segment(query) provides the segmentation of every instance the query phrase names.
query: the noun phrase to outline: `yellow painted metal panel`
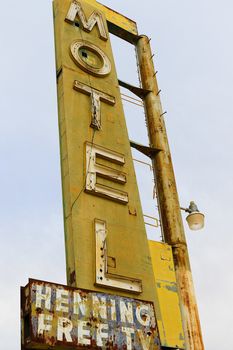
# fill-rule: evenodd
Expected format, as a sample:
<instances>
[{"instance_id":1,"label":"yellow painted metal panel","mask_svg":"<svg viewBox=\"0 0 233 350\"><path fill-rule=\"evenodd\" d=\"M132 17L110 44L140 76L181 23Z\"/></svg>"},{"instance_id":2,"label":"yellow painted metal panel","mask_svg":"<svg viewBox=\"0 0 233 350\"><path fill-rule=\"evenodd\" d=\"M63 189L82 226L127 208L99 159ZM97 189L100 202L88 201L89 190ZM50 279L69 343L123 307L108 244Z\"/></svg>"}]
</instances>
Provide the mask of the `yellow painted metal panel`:
<instances>
[{"instance_id":1,"label":"yellow painted metal panel","mask_svg":"<svg viewBox=\"0 0 233 350\"><path fill-rule=\"evenodd\" d=\"M157 320L158 324L160 339L163 346L174 348L184 349L184 336L182 324L180 307L176 281L172 251L171 247L167 244L153 241L149 241L149 243L152 261L156 286L156 290L158 301L157 307L159 308L159 312L157 312L160 316Z\"/></svg>"},{"instance_id":2,"label":"yellow painted metal panel","mask_svg":"<svg viewBox=\"0 0 233 350\"><path fill-rule=\"evenodd\" d=\"M67 0L54 0L54 10L56 45L56 61L58 76L58 101L62 178L64 209L65 233L68 284L75 287L132 297L132 291L101 286L96 283L96 243L95 220L106 221L106 241L103 241L103 251L107 245L108 262L115 262L108 264L106 278L113 279L117 277L128 282L129 286L132 280L139 281L142 286L142 291L138 293L137 298L156 303L156 296L153 271L137 185L128 135L113 56L109 39L104 41L100 38L97 25L89 32L85 31L80 27L65 21L71 2ZM111 162L104 156L98 158L98 164L105 167L106 173L112 168L120 173L124 173L127 181L110 181L109 176L97 176L98 186L126 192L128 196L128 203L120 203L107 199L102 196L95 196L86 186L86 169L93 166L93 159L87 157L86 146L91 144L92 151L100 149L117 154L123 155L124 162ZM111 72L102 78L85 72L71 57L70 46L75 40L87 41L99 47L108 57L111 63ZM90 126L91 122L92 108L91 98L87 88L86 93L73 88L76 80L94 89L115 98L115 104L111 104L101 101L101 128L95 130ZM96 7L84 1L79 1L88 20ZM107 29L106 18L103 22Z\"/></svg>"}]
</instances>

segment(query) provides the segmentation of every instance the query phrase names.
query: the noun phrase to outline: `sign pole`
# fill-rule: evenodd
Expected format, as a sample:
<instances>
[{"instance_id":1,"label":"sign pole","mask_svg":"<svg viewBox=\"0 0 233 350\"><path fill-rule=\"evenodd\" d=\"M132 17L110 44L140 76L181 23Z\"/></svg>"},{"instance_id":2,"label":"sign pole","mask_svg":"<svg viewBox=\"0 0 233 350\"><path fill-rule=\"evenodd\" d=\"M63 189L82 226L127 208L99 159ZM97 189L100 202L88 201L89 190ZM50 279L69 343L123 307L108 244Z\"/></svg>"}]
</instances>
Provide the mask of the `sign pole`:
<instances>
[{"instance_id":1,"label":"sign pole","mask_svg":"<svg viewBox=\"0 0 233 350\"><path fill-rule=\"evenodd\" d=\"M144 104L145 108L150 146L161 151L152 156L152 163L155 176L164 238L165 242L172 246L173 255L178 287L187 350L200 350L204 349L199 318L192 277L186 240L181 216L180 207L169 146L166 131L160 99L158 86L152 58L152 54L148 37L142 35L136 44L138 59L139 69L141 77L142 88L151 91L144 97Z\"/></svg>"}]
</instances>

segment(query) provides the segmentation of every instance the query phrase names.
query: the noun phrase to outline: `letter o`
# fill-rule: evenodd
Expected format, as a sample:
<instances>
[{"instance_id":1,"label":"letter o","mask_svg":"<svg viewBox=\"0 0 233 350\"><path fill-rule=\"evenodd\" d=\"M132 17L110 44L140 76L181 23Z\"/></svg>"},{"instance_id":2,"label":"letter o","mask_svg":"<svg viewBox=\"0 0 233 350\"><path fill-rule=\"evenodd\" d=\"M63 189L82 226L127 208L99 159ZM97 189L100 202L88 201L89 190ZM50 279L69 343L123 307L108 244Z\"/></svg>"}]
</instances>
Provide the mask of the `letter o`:
<instances>
[{"instance_id":1,"label":"letter o","mask_svg":"<svg viewBox=\"0 0 233 350\"><path fill-rule=\"evenodd\" d=\"M70 44L70 50L71 56L74 61L80 68L86 72L99 77L103 77L107 75L111 72L111 63L108 57L100 48L93 44L87 41L80 40L76 40Z\"/></svg>"}]
</instances>

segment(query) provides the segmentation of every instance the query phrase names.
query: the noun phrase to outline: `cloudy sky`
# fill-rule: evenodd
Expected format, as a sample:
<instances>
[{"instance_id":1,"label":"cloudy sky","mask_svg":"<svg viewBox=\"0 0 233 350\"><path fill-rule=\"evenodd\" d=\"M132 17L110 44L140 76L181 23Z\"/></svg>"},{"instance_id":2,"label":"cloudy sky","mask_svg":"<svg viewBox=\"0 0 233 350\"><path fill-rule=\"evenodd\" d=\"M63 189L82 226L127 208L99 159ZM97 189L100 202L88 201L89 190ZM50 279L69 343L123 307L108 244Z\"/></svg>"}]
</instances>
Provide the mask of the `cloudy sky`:
<instances>
[{"instance_id":1,"label":"cloudy sky","mask_svg":"<svg viewBox=\"0 0 233 350\"><path fill-rule=\"evenodd\" d=\"M232 203L233 193L232 181L233 177L233 72L232 23L233 3L229 0L161 0L136 1L102 0L106 4L138 22L139 32L150 36L153 50L163 106L166 111L166 122L178 187L181 205L186 206L194 199L206 216L206 225L204 231L190 232L185 224L205 345L207 350L230 350L233 341L229 339L233 321L233 304L232 300L233 280L231 269L233 265ZM0 106L1 123L0 134L1 167L0 178L1 193L0 228L1 239L0 250L0 330L1 348L5 350L18 350L20 346L19 317L19 287L26 284L29 277L65 284L65 266L57 116L52 12L51 1L12 0L1 3L0 20L0 61L1 65ZM135 83L137 79L134 52L131 46L114 39L113 46L116 56L119 79ZM125 105L130 138L140 142L147 142L142 110L138 107ZM157 215L152 198L152 188L142 176L152 177L149 168L135 163L140 187L145 190L142 196L143 211L148 214ZM149 237L157 239L160 232L149 230Z\"/></svg>"}]
</instances>

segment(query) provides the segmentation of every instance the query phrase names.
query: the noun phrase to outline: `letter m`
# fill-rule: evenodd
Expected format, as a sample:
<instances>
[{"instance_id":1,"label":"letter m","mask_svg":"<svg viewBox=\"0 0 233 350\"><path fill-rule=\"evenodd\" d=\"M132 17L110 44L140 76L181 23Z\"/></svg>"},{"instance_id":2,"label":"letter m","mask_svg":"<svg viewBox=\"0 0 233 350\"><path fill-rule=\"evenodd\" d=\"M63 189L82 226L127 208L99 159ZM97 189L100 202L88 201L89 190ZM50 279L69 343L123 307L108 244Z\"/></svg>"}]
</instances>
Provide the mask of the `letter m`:
<instances>
[{"instance_id":1,"label":"letter m","mask_svg":"<svg viewBox=\"0 0 233 350\"><path fill-rule=\"evenodd\" d=\"M108 37L104 21L102 16L100 12L96 11L94 11L88 19L86 17L82 8L81 4L77 1L73 0L68 11L67 15L65 19L68 23L74 23L77 16L79 17L83 30L88 31L86 32L91 32L96 23L99 31L100 37L103 41L108 39Z\"/></svg>"}]
</instances>

